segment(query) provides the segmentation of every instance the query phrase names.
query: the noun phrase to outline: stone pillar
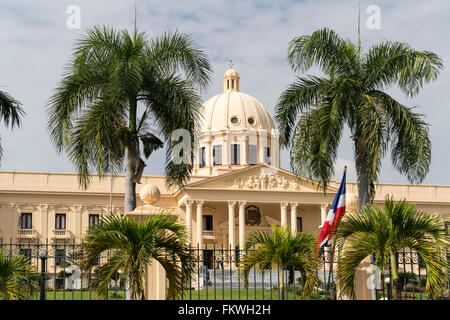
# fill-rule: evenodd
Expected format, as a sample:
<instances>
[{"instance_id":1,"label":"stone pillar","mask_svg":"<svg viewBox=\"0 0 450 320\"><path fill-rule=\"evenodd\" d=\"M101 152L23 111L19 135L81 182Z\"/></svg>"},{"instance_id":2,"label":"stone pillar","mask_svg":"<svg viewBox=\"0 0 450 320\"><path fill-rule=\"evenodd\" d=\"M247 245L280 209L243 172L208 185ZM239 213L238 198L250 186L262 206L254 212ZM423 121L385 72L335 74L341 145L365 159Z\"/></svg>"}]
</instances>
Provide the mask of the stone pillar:
<instances>
[{"instance_id":1,"label":"stone pillar","mask_svg":"<svg viewBox=\"0 0 450 320\"><path fill-rule=\"evenodd\" d=\"M11 219L10 223L11 229L7 231L11 232L9 233L5 233L9 236L5 236L5 234L2 234L2 237L9 238L13 239L12 238L17 236L19 227L19 223L20 215L19 207L17 204L11 203L10 205L10 209L11 215L10 217ZM13 241L17 241L15 237Z\"/></svg>"},{"instance_id":2,"label":"stone pillar","mask_svg":"<svg viewBox=\"0 0 450 320\"><path fill-rule=\"evenodd\" d=\"M280 203L281 209L281 226L283 227L287 227L287 208L288 204L286 203Z\"/></svg>"},{"instance_id":3,"label":"stone pillar","mask_svg":"<svg viewBox=\"0 0 450 320\"><path fill-rule=\"evenodd\" d=\"M212 165L212 147L211 142L209 139L207 142L206 140L205 151L205 167L211 167Z\"/></svg>"},{"instance_id":4,"label":"stone pillar","mask_svg":"<svg viewBox=\"0 0 450 320\"><path fill-rule=\"evenodd\" d=\"M293 235L296 235L297 233L297 208L298 204L296 203L291 203L291 230Z\"/></svg>"},{"instance_id":5,"label":"stone pillar","mask_svg":"<svg viewBox=\"0 0 450 320\"><path fill-rule=\"evenodd\" d=\"M74 206L74 229L75 235L77 239L81 239L81 235L83 234L82 225L82 206Z\"/></svg>"},{"instance_id":6,"label":"stone pillar","mask_svg":"<svg viewBox=\"0 0 450 320\"><path fill-rule=\"evenodd\" d=\"M328 206L330 205L322 203L324 204L321 204L321 226L319 227L322 227L326 219L328 212Z\"/></svg>"},{"instance_id":7,"label":"stone pillar","mask_svg":"<svg viewBox=\"0 0 450 320\"><path fill-rule=\"evenodd\" d=\"M240 250L244 250L245 244L245 210L246 202L240 202L239 205L239 248Z\"/></svg>"},{"instance_id":8,"label":"stone pillar","mask_svg":"<svg viewBox=\"0 0 450 320\"><path fill-rule=\"evenodd\" d=\"M232 251L233 250L235 249L235 216L234 209L236 202L232 201L230 201L228 202L228 206L229 230L229 248L230 246Z\"/></svg>"},{"instance_id":9,"label":"stone pillar","mask_svg":"<svg viewBox=\"0 0 450 320\"><path fill-rule=\"evenodd\" d=\"M230 161L229 162L230 156L229 158L230 150L230 146L229 142L228 137L224 135L223 137L222 148L222 165L229 165Z\"/></svg>"},{"instance_id":10,"label":"stone pillar","mask_svg":"<svg viewBox=\"0 0 450 320\"><path fill-rule=\"evenodd\" d=\"M202 233L203 213L203 201L196 201L197 207L197 216L196 214L197 219L196 234L198 247L201 248L203 247L203 237Z\"/></svg>"},{"instance_id":11,"label":"stone pillar","mask_svg":"<svg viewBox=\"0 0 450 320\"><path fill-rule=\"evenodd\" d=\"M241 165L247 165L248 163L248 136L246 136L242 138L241 143L241 153L240 157L241 157L240 161Z\"/></svg>"},{"instance_id":12,"label":"stone pillar","mask_svg":"<svg viewBox=\"0 0 450 320\"><path fill-rule=\"evenodd\" d=\"M374 290L375 286L375 275L372 275L373 269L370 262L370 257L367 257L358 267L355 273L355 300L375 300Z\"/></svg>"},{"instance_id":13,"label":"stone pillar","mask_svg":"<svg viewBox=\"0 0 450 320\"><path fill-rule=\"evenodd\" d=\"M48 220L48 212L49 206L45 204L43 204L38 207L40 212L40 223L41 227L40 230L39 230L42 235L47 234Z\"/></svg>"},{"instance_id":14,"label":"stone pillar","mask_svg":"<svg viewBox=\"0 0 450 320\"><path fill-rule=\"evenodd\" d=\"M188 234L188 243L191 244L192 242L192 205L193 201L191 200L186 200L185 202L186 208L185 217L185 221Z\"/></svg>"},{"instance_id":15,"label":"stone pillar","mask_svg":"<svg viewBox=\"0 0 450 320\"><path fill-rule=\"evenodd\" d=\"M162 266L157 260L153 259L151 266L146 270L145 279L144 294L146 300L166 300L166 272Z\"/></svg>"}]
</instances>

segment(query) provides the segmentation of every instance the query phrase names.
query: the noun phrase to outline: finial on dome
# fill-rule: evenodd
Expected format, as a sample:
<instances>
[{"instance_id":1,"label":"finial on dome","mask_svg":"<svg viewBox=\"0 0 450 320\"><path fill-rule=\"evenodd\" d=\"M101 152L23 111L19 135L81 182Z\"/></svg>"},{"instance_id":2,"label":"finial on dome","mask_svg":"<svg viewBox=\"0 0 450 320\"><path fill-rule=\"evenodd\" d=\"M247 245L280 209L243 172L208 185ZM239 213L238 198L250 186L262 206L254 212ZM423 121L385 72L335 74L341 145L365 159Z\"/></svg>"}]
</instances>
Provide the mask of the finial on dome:
<instances>
[{"instance_id":1,"label":"finial on dome","mask_svg":"<svg viewBox=\"0 0 450 320\"><path fill-rule=\"evenodd\" d=\"M233 64L231 59L229 64L230 68L226 71L223 77L224 88L224 92L239 92L239 83L240 77L236 70L232 68Z\"/></svg>"}]
</instances>

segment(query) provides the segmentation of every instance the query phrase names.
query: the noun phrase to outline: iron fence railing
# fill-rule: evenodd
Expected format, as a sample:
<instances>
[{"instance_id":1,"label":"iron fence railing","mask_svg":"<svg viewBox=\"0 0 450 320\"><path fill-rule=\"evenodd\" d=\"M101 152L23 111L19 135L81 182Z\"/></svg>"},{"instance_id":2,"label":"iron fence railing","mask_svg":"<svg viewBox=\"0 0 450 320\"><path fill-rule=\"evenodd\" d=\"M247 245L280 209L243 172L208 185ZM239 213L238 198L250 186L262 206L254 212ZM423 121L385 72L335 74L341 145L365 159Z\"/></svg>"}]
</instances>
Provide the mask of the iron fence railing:
<instances>
[{"instance_id":1,"label":"iron fence railing","mask_svg":"<svg viewBox=\"0 0 450 320\"><path fill-rule=\"evenodd\" d=\"M190 248L195 258L196 274L183 282L186 289L176 298L182 300L276 300L280 299L281 272L284 272L284 299L291 300L302 299L302 280L300 272L291 267L281 271L276 265L272 265L269 270L261 270L255 267L249 272L247 286L242 282L241 272L238 267L240 261L244 258L246 253L237 247L233 249L229 247L218 246L214 245L206 245L202 248ZM331 253L327 251L321 258L321 266L315 271L320 283L309 297L311 299L330 299L334 297L333 286L328 286L329 282L334 284L334 274L329 275L329 266L331 259Z\"/></svg>"},{"instance_id":2,"label":"iron fence railing","mask_svg":"<svg viewBox=\"0 0 450 320\"><path fill-rule=\"evenodd\" d=\"M45 285L41 281L40 286L45 288L45 293L41 292L41 287L37 290L29 292L27 298L31 300L92 300L97 298L95 293L89 286L91 275L87 279L83 279L79 268L76 263L76 256L83 253L82 245L75 243L75 240L69 241L65 239L61 240L50 239L43 242L38 239L34 241L23 241L19 238L18 242L9 241L5 242L0 237L0 248L6 256L24 255L29 259L36 273L40 275L44 281ZM118 275L114 280L110 282L108 290L108 299L119 300L119 299L125 300L125 289L124 280ZM99 257L97 262L99 265L107 261L111 252L106 252Z\"/></svg>"},{"instance_id":3,"label":"iron fence railing","mask_svg":"<svg viewBox=\"0 0 450 320\"><path fill-rule=\"evenodd\" d=\"M429 297L425 289L427 274L427 268L420 254L408 248L404 248L398 252L396 258L399 277L399 282L396 286L393 280L392 273L391 263L390 261L384 270L380 271L379 282L375 290L376 300L414 300L441 299L450 300L450 267L447 271L447 282L436 297ZM447 248L444 259L450 264L450 256Z\"/></svg>"},{"instance_id":4,"label":"iron fence railing","mask_svg":"<svg viewBox=\"0 0 450 320\"><path fill-rule=\"evenodd\" d=\"M245 251L214 245L206 245L202 248L189 248L193 254L196 272L194 276L184 280L184 289L177 298L181 300L277 300L281 298L280 289L281 273L284 273L284 299L291 300L302 299L302 277L300 272L292 268L281 270L274 264L269 270L260 270L255 267L249 273L247 286L241 279L238 265L245 255ZM0 237L0 249L5 255L12 256L22 254L28 258L35 269L45 280L45 293L41 293L40 289L29 293L28 298L37 300L43 298L50 300L86 300L97 299L95 293L89 286L90 275L87 279L82 278L80 270L76 263L76 254L83 254L83 246L75 241L50 239L43 242L38 239L31 241L19 238L19 242L5 242ZM378 282L374 290L376 299L396 299L421 300L430 298L424 289L427 275L427 270L419 254L409 249L399 251L397 259L399 272L404 284L400 293L396 291L393 285L390 265L380 272ZM315 274L320 281L308 299L336 299L335 273L337 257L334 257L333 272L330 273L331 252L326 250L321 257ZM126 299L125 279L119 274L109 283L108 299ZM440 299L449 299L450 281L450 272L448 272L448 280L439 297L432 297ZM98 259L97 264L100 265L108 261L111 252L104 252ZM40 254L43 249L45 253L45 262Z\"/></svg>"}]
</instances>

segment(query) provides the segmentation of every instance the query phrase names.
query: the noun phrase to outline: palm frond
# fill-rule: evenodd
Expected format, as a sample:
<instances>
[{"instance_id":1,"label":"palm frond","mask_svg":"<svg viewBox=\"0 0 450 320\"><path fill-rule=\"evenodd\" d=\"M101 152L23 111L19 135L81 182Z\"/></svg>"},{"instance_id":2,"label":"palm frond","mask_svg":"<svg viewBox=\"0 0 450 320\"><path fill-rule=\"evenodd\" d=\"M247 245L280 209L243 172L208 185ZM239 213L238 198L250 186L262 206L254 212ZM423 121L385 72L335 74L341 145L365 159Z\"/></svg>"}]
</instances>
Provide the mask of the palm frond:
<instances>
[{"instance_id":1,"label":"palm frond","mask_svg":"<svg viewBox=\"0 0 450 320\"><path fill-rule=\"evenodd\" d=\"M174 32L166 32L161 36L153 39L147 54L148 63L159 71L158 73L167 77L174 73L181 71L185 73L188 81L198 84L202 90L206 88L211 78L212 69L208 58L204 52L194 43L190 35L180 33L176 31Z\"/></svg>"},{"instance_id":2,"label":"palm frond","mask_svg":"<svg viewBox=\"0 0 450 320\"><path fill-rule=\"evenodd\" d=\"M353 44L342 39L332 30L325 28L313 32L310 36L301 36L293 39L289 44L288 62L294 72L299 71L303 72L307 70L315 64L327 75L334 75L338 76L351 73L356 71L358 67L358 58L357 48Z\"/></svg>"},{"instance_id":3,"label":"palm frond","mask_svg":"<svg viewBox=\"0 0 450 320\"><path fill-rule=\"evenodd\" d=\"M368 205L363 208L359 214L355 213L345 215L338 228L336 235L338 247L337 283L344 295L354 298L355 273L360 263L372 254L376 256L374 264L383 270L390 263L390 257L395 256L402 248L410 248L422 256L427 268L427 282L426 291L434 297L446 282L446 271L448 267L444 252L449 243L448 237L445 232L445 225L439 217L418 211L414 205L408 204L405 200L395 201L387 195L383 209ZM393 275L399 270L392 270Z\"/></svg>"},{"instance_id":4,"label":"palm frond","mask_svg":"<svg viewBox=\"0 0 450 320\"><path fill-rule=\"evenodd\" d=\"M443 66L442 59L436 54L431 52L415 50L405 43L385 41L386 42L372 46L369 50L365 58L363 65L367 85L369 90L381 90L392 84L397 84L402 91L410 97L418 93L423 84L436 80Z\"/></svg>"},{"instance_id":5,"label":"palm frond","mask_svg":"<svg viewBox=\"0 0 450 320\"><path fill-rule=\"evenodd\" d=\"M281 137L281 141L284 146L288 146L291 141L292 130L295 126L299 113L304 112L315 106L317 106L323 97L322 96L327 89L328 83L327 79L317 77L309 75L305 77L300 77L286 88L279 97L275 110L275 121L280 132Z\"/></svg>"}]
</instances>

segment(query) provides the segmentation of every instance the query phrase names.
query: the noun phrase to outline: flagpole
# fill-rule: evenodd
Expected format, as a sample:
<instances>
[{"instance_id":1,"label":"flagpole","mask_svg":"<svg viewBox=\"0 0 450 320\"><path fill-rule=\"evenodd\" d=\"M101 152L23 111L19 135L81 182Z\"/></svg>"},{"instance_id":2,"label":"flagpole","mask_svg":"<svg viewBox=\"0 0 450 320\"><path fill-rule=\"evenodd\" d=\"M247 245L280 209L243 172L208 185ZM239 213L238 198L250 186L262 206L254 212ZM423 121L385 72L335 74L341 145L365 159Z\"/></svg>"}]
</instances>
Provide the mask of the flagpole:
<instances>
[{"instance_id":1,"label":"flagpole","mask_svg":"<svg viewBox=\"0 0 450 320\"><path fill-rule=\"evenodd\" d=\"M331 277L333 270L334 261L335 247L335 236L333 236L332 248L331 253L331 257L329 273L328 277L328 281L327 290L330 290ZM346 173L347 167L348 166L344 166L343 176ZM337 229L337 225L336 223L336 227Z\"/></svg>"}]
</instances>

